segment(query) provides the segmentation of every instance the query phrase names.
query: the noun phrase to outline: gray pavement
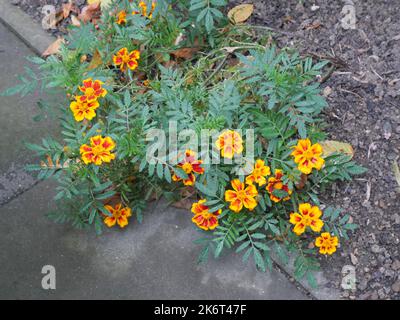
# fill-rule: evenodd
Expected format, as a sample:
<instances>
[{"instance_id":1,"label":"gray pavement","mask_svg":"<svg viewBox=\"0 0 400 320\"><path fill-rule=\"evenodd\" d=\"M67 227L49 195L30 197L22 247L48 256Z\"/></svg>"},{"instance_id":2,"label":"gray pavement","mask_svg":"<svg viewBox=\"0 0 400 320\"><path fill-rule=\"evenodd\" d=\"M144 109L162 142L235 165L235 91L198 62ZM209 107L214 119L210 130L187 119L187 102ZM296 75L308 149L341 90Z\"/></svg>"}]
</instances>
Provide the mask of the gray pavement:
<instances>
[{"instance_id":1,"label":"gray pavement","mask_svg":"<svg viewBox=\"0 0 400 320\"><path fill-rule=\"evenodd\" d=\"M199 266L196 262L199 247L192 242L199 234L191 222L191 212L166 207L164 202L153 203L147 211L142 226L133 220L125 230L113 229L98 237L92 232L76 230L68 225L57 225L44 216L53 206L52 198L55 193L55 183L50 181L37 183L30 175L22 171L22 165L35 160L31 154L23 148L22 141L37 141L48 133L57 131L51 121L35 123L31 118L36 112L35 97L22 98L16 97L0 97L0 194L4 201L0 203L0 299L211 299L308 299L306 295L277 270L265 273L257 272L252 263L244 266L240 257L230 251L217 261L211 258L208 264ZM22 71L26 61L24 57L33 53L15 36L0 23L0 91L15 84L14 75ZM44 290L41 286L42 275L41 271L44 264L56 267L56 290Z\"/></svg>"},{"instance_id":2,"label":"gray pavement","mask_svg":"<svg viewBox=\"0 0 400 320\"><path fill-rule=\"evenodd\" d=\"M29 188L35 183L34 179L22 169L24 165L33 161L33 153L26 149L24 142L40 143L41 139L47 136L52 132L56 132L57 122L52 119L45 119L40 122L33 121L33 116L39 113L40 110L36 104L37 96L29 96L22 98L19 96L11 96L9 97L0 97L0 198L0 204L7 202L13 196ZM32 67L25 57L35 55L26 45L25 46L16 35L8 30L4 25L0 23L0 92L3 92L7 88L15 86L17 82L16 76L24 72L24 66L28 65Z\"/></svg>"}]
</instances>

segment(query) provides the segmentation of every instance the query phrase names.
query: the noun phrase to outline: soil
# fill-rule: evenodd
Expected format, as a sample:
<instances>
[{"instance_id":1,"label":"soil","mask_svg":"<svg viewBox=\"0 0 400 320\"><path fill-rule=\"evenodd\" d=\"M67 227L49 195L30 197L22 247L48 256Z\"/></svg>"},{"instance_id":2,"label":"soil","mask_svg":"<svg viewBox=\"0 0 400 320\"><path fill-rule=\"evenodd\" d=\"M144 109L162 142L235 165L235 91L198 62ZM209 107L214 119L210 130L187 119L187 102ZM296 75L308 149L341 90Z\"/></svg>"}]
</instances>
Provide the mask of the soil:
<instances>
[{"instance_id":1,"label":"soil","mask_svg":"<svg viewBox=\"0 0 400 320\"><path fill-rule=\"evenodd\" d=\"M337 183L324 200L329 205L340 207L360 226L351 237L351 241L340 248L338 253L327 259L321 259L324 272L331 281L331 285L341 287L343 265L355 265L357 284L355 291L342 290L342 297L352 299L400 299L400 191L395 179L392 167L394 162L399 163L400 151L400 31L400 12L397 5L392 0L332 1L328 0L302 1L294 0L290 1L271 0L267 1L232 1L232 5L251 2L256 6L250 23L266 26L276 29L278 35L273 37L280 47L291 46L298 48L303 54L314 54L318 56L335 58L347 65L335 71L322 85L329 105L325 113L329 138L351 143L355 150L355 160L368 169L368 172L350 183ZM356 29L346 29L341 26L342 9L346 3L354 5L356 17Z\"/></svg>"},{"instance_id":2,"label":"soil","mask_svg":"<svg viewBox=\"0 0 400 320\"><path fill-rule=\"evenodd\" d=\"M342 208L344 212L350 214L354 222L360 226L351 236L351 241L343 244L334 256L321 260L324 272L331 281L330 285L341 288L342 276L342 267L352 264L355 268L357 283L355 290L342 290L342 298L355 299L400 299L400 187L396 182L392 166L395 162L400 163L400 29L400 12L394 0L345 0L341 1L321 0L310 1L304 0L279 0L257 1L245 1L230 1L230 7L242 3L252 3L256 6L253 15L248 22L273 28L276 32L274 38L279 47L291 46L300 50L302 54L311 54L321 57L329 57L345 64L330 75L322 86L329 105L324 114L330 139L348 142L355 148L355 161L369 169L367 173L348 183L337 183L323 200L327 204ZM67 0L9 0L20 7L40 23L42 17L41 9L44 4L55 4L58 9ZM356 18L355 29L344 29L341 21L343 17L342 10L346 4L354 7ZM68 19L60 24L60 30L50 31L55 34L62 33ZM82 6L85 0L76 0L77 5Z\"/></svg>"}]
</instances>

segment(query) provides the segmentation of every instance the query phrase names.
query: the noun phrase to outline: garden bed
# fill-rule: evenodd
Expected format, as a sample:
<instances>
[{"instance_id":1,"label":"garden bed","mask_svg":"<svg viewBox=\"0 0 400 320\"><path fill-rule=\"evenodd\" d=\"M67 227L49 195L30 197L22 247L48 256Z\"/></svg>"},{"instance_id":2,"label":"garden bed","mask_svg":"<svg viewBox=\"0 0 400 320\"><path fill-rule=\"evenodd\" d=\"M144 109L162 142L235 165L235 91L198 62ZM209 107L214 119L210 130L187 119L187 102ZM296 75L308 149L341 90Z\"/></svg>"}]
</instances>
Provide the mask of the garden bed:
<instances>
[{"instance_id":1,"label":"garden bed","mask_svg":"<svg viewBox=\"0 0 400 320\"><path fill-rule=\"evenodd\" d=\"M334 286L340 287L342 267L347 264L355 264L358 283L356 292L343 291L344 297L367 299L399 297L400 286L398 276L400 268L399 253L400 212L398 188L392 168L394 162L398 161L400 146L400 113L398 104L400 69L400 63L397 58L400 50L400 29L397 22L400 17L398 10L384 1L378 3L374 1L355 2L357 25L355 30L344 30L340 24L340 14L343 4L321 1L315 3L320 7L313 11L307 2L303 7L293 0L283 4L282 1L255 2L254 14L249 23L271 27L276 30L274 37L280 47L290 44L301 51L303 55L310 55L335 62L337 69L324 82L324 94L330 105L324 112L324 116L327 121L329 137L336 140L347 141L355 148L355 159L369 170L363 177L350 183L337 183L323 201L334 206L342 207L360 227L352 237L352 241L342 247L340 253L325 263L325 259L321 259L326 275L330 277ZM40 2L20 0L21 7L40 21ZM238 2L232 1L232 6Z\"/></svg>"}]
</instances>

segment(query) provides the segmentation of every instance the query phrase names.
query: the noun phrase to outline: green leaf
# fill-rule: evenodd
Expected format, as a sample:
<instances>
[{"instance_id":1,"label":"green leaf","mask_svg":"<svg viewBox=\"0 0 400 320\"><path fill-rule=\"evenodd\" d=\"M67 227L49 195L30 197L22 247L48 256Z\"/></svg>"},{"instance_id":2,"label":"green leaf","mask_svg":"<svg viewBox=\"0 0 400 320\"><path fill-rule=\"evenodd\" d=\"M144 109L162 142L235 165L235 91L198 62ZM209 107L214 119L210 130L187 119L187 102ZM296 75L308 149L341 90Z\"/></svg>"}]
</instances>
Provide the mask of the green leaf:
<instances>
[{"instance_id":1,"label":"green leaf","mask_svg":"<svg viewBox=\"0 0 400 320\"><path fill-rule=\"evenodd\" d=\"M224 246L224 241L220 241L217 246L214 253L214 257L217 258L219 257L221 253Z\"/></svg>"},{"instance_id":2,"label":"green leaf","mask_svg":"<svg viewBox=\"0 0 400 320\"><path fill-rule=\"evenodd\" d=\"M195 185L196 188L203 194L208 196L215 197L216 195L216 190L213 190L198 182L196 182Z\"/></svg>"}]
</instances>

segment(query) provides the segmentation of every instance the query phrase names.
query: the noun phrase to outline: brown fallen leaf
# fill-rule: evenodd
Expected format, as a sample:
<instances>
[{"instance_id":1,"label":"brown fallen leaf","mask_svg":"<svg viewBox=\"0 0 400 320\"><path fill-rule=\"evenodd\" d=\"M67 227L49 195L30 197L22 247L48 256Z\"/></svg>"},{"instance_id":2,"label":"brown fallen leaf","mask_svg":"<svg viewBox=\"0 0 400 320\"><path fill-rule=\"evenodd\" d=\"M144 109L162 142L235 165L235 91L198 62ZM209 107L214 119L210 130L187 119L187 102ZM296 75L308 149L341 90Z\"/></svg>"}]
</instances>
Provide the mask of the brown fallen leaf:
<instances>
[{"instance_id":1,"label":"brown fallen leaf","mask_svg":"<svg viewBox=\"0 0 400 320\"><path fill-rule=\"evenodd\" d=\"M243 23L250 17L254 10L254 5L252 4L242 4L237 6L236 6L229 11L228 14L228 18L233 22L231 23L238 24Z\"/></svg>"},{"instance_id":2,"label":"brown fallen leaf","mask_svg":"<svg viewBox=\"0 0 400 320\"><path fill-rule=\"evenodd\" d=\"M307 175L303 173L301 175L301 180L295 185L296 189L300 190L304 188L306 184L308 179L308 175Z\"/></svg>"},{"instance_id":3,"label":"brown fallen leaf","mask_svg":"<svg viewBox=\"0 0 400 320\"><path fill-rule=\"evenodd\" d=\"M71 12L73 12L77 14L79 13L78 9L75 4L74 1L75 0L69 0L68 3L64 3L62 6L62 11L64 20L65 19L69 16Z\"/></svg>"},{"instance_id":4,"label":"brown fallen leaf","mask_svg":"<svg viewBox=\"0 0 400 320\"><path fill-rule=\"evenodd\" d=\"M177 58L189 59L193 57L194 54L200 50L200 48L198 47L185 47L187 48L182 48L172 51L171 54Z\"/></svg>"},{"instance_id":5,"label":"brown fallen leaf","mask_svg":"<svg viewBox=\"0 0 400 320\"><path fill-rule=\"evenodd\" d=\"M97 19L100 17L101 13L101 11L100 2L93 2L93 3L86 6L82 8L82 10L78 17L81 22L85 23L90 21L93 19Z\"/></svg>"},{"instance_id":6,"label":"brown fallen leaf","mask_svg":"<svg viewBox=\"0 0 400 320\"><path fill-rule=\"evenodd\" d=\"M88 66L87 70L91 70L96 68L102 64L103 63L102 58L98 50L96 49L92 57L92 59Z\"/></svg>"},{"instance_id":7,"label":"brown fallen leaf","mask_svg":"<svg viewBox=\"0 0 400 320\"><path fill-rule=\"evenodd\" d=\"M192 206L193 202L195 202L195 199L193 198L189 198L187 199L183 199L173 203L170 205L176 208L190 210Z\"/></svg>"},{"instance_id":8,"label":"brown fallen leaf","mask_svg":"<svg viewBox=\"0 0 400 320\"><path fill-rule=\"evenodd\" d=\"M350 144L338 141L330 140L326 140L319 143L322 146L323 150L323 157L326 157L336 152L345 154L351 156L351 159L354 155L354 151L351 145Z\"/></svg>"},{"instance_id":9,"label":"brown fallen leaf","mask_svg":"<svg viewBox=\"0 0 400 320\"><path fill-rule=\"evenodd\" d=\"M71 15L71 21L72 25L77 26L75 27L80 27L81 23L79 19L74 15Z\"/></svg>"},{"instance_id":10,"label":"brown fallen leaf","mask_svg":"<svg viewBox=\"0 0 400 320\"><path fill-rule=\"evenodd\" d=\"M319 22L315 22L315 23L308 25L305 27L305 30L311 30L320 28L323 25Z\"/></svg>"},{"instance_id":11,"label":"brown fallen leaf","mask_svg":"<svg viewBox=\"0 0 400 320\"><path fill-rule=\"evenodd\" d=\"M60 37L50 45L42 54L43 57L47 57L47 56L59 53L60 48L61 44L65 43L65 39Z\"/></svg>"}]
</instances>

